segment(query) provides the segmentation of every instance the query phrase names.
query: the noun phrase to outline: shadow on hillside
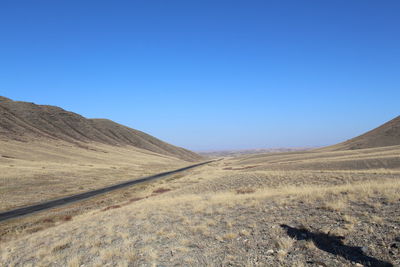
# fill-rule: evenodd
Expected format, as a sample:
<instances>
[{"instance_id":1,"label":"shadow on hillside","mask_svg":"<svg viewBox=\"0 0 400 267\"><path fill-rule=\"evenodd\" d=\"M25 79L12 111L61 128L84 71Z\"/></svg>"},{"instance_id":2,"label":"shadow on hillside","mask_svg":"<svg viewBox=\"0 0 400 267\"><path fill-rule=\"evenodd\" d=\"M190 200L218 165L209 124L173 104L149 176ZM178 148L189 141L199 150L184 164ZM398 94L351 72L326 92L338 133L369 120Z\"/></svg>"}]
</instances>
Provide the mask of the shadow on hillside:
<instances>
[{"instance_id":1,"label":"shadow on hillside","mask_svg":"<svg viewBox=\"0 0 400 267\"><path fill-rule=\"evenodd\" d=\"M299 240L312 240L316 247L331 254L340 256L350 261L362 264L366 266L387 267L391 267L393 266L390 262L381 261L372 257L365 255L361 248L362 247L358 247L350 246L343 244L344 237L340 236L330 235L322 233L313 233L305 229L298 229L281 223L281 227L286 230L287 234L292 238Z\"/></svg>"}]
</instances>

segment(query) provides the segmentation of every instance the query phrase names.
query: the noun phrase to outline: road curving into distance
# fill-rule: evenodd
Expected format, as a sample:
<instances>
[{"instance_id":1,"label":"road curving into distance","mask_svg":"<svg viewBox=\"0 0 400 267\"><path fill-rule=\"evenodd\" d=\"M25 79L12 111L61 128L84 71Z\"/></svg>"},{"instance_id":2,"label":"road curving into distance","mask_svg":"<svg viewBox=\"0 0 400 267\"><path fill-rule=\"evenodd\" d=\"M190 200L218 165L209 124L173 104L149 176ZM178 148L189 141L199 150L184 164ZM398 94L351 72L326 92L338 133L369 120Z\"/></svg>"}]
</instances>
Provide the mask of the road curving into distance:
<instances>
[{"instance_id":1,"label":"road curving into distance","mask_svg":"<svg viewBox=\"0 0 400 267\"><path fill-rule=\"evenodd\" d=\"M42 203L21 208L15 209L0 213L0 222L3 221L31 214L37 212L68 204L83 200L102 194L122 188L158 179L174 174L188 170L193 168L207 164L216 161L214 160L205 162L199 163L178 169L157 174L138 179L132 180L125 182L102 188L78 194L70 196L48 201Z\"/></svg>"}]
</instances>

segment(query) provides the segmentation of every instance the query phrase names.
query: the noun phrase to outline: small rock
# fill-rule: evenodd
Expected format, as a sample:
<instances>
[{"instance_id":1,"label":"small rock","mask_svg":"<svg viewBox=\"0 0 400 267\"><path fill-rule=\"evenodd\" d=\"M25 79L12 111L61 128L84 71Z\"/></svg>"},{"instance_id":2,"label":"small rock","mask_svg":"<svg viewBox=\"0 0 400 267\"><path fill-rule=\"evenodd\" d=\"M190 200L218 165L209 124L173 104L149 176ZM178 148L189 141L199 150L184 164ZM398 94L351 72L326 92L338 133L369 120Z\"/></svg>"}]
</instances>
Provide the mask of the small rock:
<instances>
[{"instance_id":1,"label":"small rock","mask_svg":"<svg viewBox=\"0 0 400 267\"><path fill-rule=\"evenodd\" d=\"M365 265L359 264L361 263L356 263L355 266L359 267L363 267Z\"/></svg>"},{"instance_id":2,"label":"small rock","mask_svg":"<svg viewBox=\"0 0 400 267\"><path fill-rule=\"evenodd\" d=\"M368 248L364 246L362 248L361 246L361 250L363 253L367 253L368 252ZM362 265L361 264L361 266L362 266Z\"/></svg>"},{"instance_id":3,"label":"small rock","mask_svg":"<svg viewBox=\"0 0 400 267\"><path fill-rule=\"evenodd\" d=\"M274 250L270 249L265 252L268 254L273 254L274 252Z\"/></svg>"}]
</instances>

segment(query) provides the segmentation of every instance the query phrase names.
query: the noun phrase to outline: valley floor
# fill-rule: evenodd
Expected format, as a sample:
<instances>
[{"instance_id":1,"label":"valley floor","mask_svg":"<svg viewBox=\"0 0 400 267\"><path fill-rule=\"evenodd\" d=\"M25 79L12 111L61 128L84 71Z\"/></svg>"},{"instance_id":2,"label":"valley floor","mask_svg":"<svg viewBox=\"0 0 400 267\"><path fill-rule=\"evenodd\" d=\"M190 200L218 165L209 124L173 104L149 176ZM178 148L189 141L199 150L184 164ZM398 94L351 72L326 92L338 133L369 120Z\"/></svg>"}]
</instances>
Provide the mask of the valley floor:
<instances>
[{"instance_id":1,"label":"valley floor","mask_svg":"<svg viewBox=\"0 0 400 267\"><path fill-rule=\"evenodd\" d=\"M189 163L175 158L132 147L121 147L98 144L85 144L86 147L73 145L63 142L48 141L47 143L41 142L31 142L27 144L22 142L0 141L1 150L0 159L0 192L1 196L0 211L4 211L62 197L97 189L134 179L189 165Z\"/></svg>"},{"instance_id":2,"label":"valley floor","mask_svg":"<svg viewBox=\"0 0 400 267\"><path fill-rule=\"evenodd\" d=\"M119 193L129 195L126 199L118 198L113 202L107 202L115 193L102 197L110 206L89 209L62 221L53 220L55 211L42 214L36 218L35 231L28 225L18 229L18 222L9 222L13 227L2 227L2 242L0 248L0 261L7 266L158 266L369 266L400 266L400 146L385 148L330 152L316 151L265 154L227 158L164 180L155 182L139 191L134 188ZM24 218L25 222L33 218Z\"/></svg>"}]
</instances>

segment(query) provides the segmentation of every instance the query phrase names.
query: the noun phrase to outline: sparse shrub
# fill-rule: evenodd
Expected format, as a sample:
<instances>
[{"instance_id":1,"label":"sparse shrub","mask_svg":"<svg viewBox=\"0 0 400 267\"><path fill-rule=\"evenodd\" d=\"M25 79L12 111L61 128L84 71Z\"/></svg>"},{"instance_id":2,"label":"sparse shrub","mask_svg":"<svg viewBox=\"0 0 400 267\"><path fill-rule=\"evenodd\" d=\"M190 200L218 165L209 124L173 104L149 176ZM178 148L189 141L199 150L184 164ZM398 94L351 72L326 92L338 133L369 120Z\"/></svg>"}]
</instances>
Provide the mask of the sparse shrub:
<instances>
[{"instance_id":1,"label":"sparse shrub","mask_svg":"<svg viewBox=\"0 0 400 267\"><path fill-rule=\"evenodd\" d=\"M236 193L239 194L250 194L255 192L255 189L251 188L247 188L249 187L245 188L240 188L236 190Z\"/></svg>"},{"instance_id":2,"label":"sparse shrub","mask_svg":"<svg viewBox=\"0 0 400 267\"><path fill-rule=\"evenodd\" d=\"M71 221L72 220L72 216L70 215L65 215L67 216L63 216L62 219L64 221Z\"/></svg>"},{"instance_id":3,"label":"sparse shrub","mask_svg":"<svg viewBox=\"0 0 400 267\"><path fill-rule=\"evenodd\" d=\"M121 207L121 205L111 205L113 206L109 206L101 210L101 211L105 211L113 209L116 209Z\"/></svg>"},{"instance_id":4,"label":"sparse shrub","mask_svg":"<svg viewBox=\"0 0 400 267\"><path fill-rule=\"evenodd\" d=\"M144 198L138 198L140 197L137 198L133 198L129 200L129 203L135 202L143 199Z\"/></svg>"},{"instance_id":5,"label":"sparse shrub","mask_svg":"<svg viewBox=\"0 0 400 267\"><path fill-rule=\"evenodd\" d=\"M66 243L59 245L55 246L52 250L52 252L58 252L63 250L71 246L71 243Z\"/></svg>"},{"instance_id":6,"label":"sparse shrub","mask_svg":"<svg viewBox=\"0 0 400 267\"><path fill-rule=\"evenodd\" d=\"M42 221L44 223L54 223L54 219L50 218L47 218Z\"/></svg>"},{"instance_id":7,"label":"sparse shrub","mask_svg":"<svg viewBox=\"0 0 400 267\"><path fill-rule=\"evenodd\" d=\"M171 189L165 188L160 188L153 191L154 194L159 194L164 193L170 191L171 191Z\"/></svg>"},{"instance_id":8,"label":"sparse shrub","mask_svg":"<svg viewBox=\"0 0 400 267\"><path fill-rule=\"evenodd\" d=\"M25 232L30 234L33 233L38 232L45 229L45 227L41 226L37 226L30 228L25 231Z\"/></svg>"}]
</instances>

